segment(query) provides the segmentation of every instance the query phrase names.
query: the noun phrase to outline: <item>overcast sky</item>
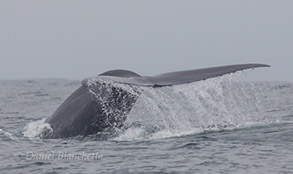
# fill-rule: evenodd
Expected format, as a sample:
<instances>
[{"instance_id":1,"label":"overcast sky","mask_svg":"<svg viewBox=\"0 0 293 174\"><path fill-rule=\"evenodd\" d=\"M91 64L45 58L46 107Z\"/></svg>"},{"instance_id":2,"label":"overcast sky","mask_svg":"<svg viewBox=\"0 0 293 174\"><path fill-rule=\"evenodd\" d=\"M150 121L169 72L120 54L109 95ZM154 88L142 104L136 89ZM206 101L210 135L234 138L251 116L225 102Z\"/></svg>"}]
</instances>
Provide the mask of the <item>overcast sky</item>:
<instances>
[{"instance_id":1,"label":"overcast sky","mask_svg":"<svg viewBox=\"0 0 293 174\"><path fill-rule=\"evenodd\" d=\"M129 69L143 75L153 75L165 72L225 65L245 63L269 63L273 68L264 68L248 73L248 77L255 80L288 81L293 81L293 0L223 0L219 1L203 0L119 0L115 1L105 0L49 0L45 1L35 0L16 1L12 0L0 0L0 79L64 78L80 80L87 77L96 75L111 69Z\"/></svg>"}]
</instances>

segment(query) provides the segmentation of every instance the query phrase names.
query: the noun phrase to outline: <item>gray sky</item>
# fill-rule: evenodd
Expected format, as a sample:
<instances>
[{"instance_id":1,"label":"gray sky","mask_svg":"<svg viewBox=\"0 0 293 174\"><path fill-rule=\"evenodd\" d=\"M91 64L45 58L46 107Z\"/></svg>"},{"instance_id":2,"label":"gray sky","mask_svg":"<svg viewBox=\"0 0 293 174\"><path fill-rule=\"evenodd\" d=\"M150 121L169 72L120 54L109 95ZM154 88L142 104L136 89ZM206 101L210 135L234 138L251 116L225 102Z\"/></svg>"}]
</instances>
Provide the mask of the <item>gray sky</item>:
<instances>
[{"instance_id":1,"label":"gray sky","mask_svg":"<svg viewBox=\"0 0 293 174\"><path fill-rule=\"evenodd\" d=\"M219 1L199 0L134 0L130 1L88 0L49 0L45 1L35 0L16 1L12 0L0 0L0 79L62 78L73 79L81 79L99 74L105 71L113 69L129 69L144 75L152 75L165 72L241 63L267 63L273 67L261 69L248 74L249 78L256 80L293 81L293 0L223 0Z\"/></svg>"}]
</instances>

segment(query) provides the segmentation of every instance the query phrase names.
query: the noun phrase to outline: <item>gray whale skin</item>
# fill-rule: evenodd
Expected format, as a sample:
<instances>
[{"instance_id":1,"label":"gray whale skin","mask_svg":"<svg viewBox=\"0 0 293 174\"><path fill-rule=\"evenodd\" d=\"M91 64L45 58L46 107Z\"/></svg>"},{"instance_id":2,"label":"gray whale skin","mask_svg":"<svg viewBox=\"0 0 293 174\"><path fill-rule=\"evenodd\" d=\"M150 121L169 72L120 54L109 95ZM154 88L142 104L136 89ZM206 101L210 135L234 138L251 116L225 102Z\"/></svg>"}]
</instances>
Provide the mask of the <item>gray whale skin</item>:
<instances>
[{"instance_id":1,"label":"gray whale skin","mask_svg":"<svg viewBox=\"0 0 293 174\"><path fill-rule=\"evenodd\" d=\"M233 65L182 71L167 73L154 76L141 76L133 72L125 70L114 70L103 73L95 77L89 78L82 81L82 85L61 104L58 109L54 112L52 116L47 119L45 123L49 123L53 131L53 132L45 138L66 138L76 136L83 136L92 135L104 131L109 128L120 128L122 127L127 116L142 91L140 87L148 87L152 88L185 84L220 76L247 69L251 69L261 67L270 67L269 65L261 64L241 64L237 65ZM127 90L122 86L130 88L132 90Z\"/></svg>"}]
</instances>

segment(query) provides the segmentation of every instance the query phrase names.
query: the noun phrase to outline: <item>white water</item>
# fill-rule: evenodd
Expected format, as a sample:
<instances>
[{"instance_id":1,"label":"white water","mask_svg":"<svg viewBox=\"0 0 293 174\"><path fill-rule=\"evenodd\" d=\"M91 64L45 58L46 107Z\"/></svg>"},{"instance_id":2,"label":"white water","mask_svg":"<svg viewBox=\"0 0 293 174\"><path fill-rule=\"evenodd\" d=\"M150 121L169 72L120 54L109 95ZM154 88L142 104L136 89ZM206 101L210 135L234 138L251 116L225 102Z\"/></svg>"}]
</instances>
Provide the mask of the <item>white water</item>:
<instances>
[{"instance_id":1,"label":"white water","mask_svg":"<svg viewBox=\"0 0 293 174\"><path fill-rule=\"evenodd\" d=\"M232 82L233 74L225 76L187 84L170 87L156 88L145 88L143 92L127 117L126 124L132 128L126 131L115 140L130 140L153 139L164 138L204 132L205 131L213 131L239 128L261 124L271 123L273 121L263 117L265 111L262 104L265 102L261 94L264 90L261 85L250 83Z\"/></svg>"},{"instance_id":2,"label":"white water","mask_svg":"<svg viewBox=\"0 0 293 174\"><path fill-rule=\"evenodd\" d=\"M31 122L25 127L23 132L23 136L30 139L37 139L42 138L48 136L48 134L52 134L53 133L53 129L51 128L50 124L46 123L45 124L46 118L44 118L42 119L37 121Z\"/></svg>"}]
</instances>

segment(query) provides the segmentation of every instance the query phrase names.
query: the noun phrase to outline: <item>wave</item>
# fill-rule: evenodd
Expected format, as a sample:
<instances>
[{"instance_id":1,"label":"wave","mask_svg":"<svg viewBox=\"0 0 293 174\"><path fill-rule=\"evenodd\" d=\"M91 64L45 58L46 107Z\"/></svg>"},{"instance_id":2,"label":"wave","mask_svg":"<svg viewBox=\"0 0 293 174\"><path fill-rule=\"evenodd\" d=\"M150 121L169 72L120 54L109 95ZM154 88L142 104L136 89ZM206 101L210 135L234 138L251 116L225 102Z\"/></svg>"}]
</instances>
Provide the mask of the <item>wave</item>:
<instances>
[{"instance_id":1,"label":"wave","mask_svg":"<svg viewBox=\"0 0 293 174\"><path fill-rule=\"evenodd\" d=\"M14 140L15 138L16 137L12 134L4 130L0 129L0 139Z\"/></svg>"}]
</instances>

